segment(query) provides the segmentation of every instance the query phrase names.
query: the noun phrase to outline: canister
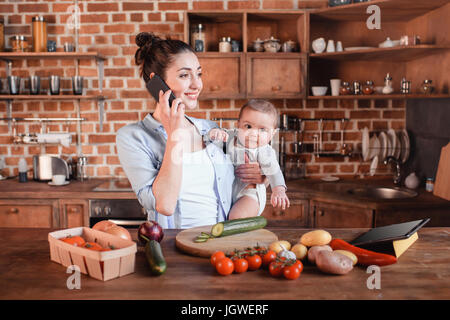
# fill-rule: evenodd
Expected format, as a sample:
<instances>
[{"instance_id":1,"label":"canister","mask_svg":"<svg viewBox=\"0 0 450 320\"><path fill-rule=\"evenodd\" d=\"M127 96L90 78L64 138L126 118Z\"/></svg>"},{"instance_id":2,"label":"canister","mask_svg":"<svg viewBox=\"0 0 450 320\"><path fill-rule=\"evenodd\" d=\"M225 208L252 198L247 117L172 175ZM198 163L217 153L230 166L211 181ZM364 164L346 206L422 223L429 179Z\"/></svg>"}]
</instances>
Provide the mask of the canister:
<instances>
[{"instance_id":1,"label":"canister","mask_svg":"<svg viewBox=\"0 0 450 320\"><path fill-rule=\"evenodd\" d=\"M42 16L36 16L32 18L33 45L33 48L34 52L46 52L47 50L47 22L46 22L44 17Z\"/></svg>"}]
</instances>

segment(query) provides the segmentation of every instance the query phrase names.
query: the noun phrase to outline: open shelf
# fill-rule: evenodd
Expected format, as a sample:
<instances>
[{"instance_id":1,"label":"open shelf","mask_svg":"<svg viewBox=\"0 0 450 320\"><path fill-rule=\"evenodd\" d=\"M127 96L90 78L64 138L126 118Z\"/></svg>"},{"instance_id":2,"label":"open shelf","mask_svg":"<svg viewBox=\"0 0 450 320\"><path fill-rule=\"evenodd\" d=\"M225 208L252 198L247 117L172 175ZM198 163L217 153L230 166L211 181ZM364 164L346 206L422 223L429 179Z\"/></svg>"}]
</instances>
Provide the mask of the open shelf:
<instances>
[{"instance_id":1,"label":"open shelf","mask_svg":"<svg viewBox=\"0 0 450 320\"><path fill-rule=\"evenodd\" d=\"M348 61L361 60L371 60L369 61L378 60L403 61L408 61L445 51L450 49L450 45L432 45L422 44L424 45L404 46L399 46L388 48L378 48L357 50L351 51L333 52L329 53L325 52L320 54L314 53L309 54L311 58L316 58L332 60Z\"/></svg>"},{"instance_id":2,"label":"open shelf","mask_svg":"<svg viewBox=\"0 0 450 320\"><path fill-rule=\"evenodd\" d=\"M105 60L106 58L96 52L0 52L0 59L5 60L10 60L33 59L91 59L93 58L101 60Z\"/></svg>"},{"instance_id":3,"label":"open shelf","mask_svg":"<svg viewBox=\"0 0 450 320\"><path fill-rule=\"evenodd\" d=\"M450 98L450 94L416 94L412 93L410 94L382 94L360 95L351 95L329 96L308 96L307 99L312 100L365 100L372 99L376 100L389 99L419 99L442 98Z\"/></svg>"},{"instance_id":4,"label":"open shelf","mask_svg":"<svg viewBox=\"0 0 450 320\"><path fill-rule=\"evenodd\" d=\"M449 0L429 0L423 1L401 0L372 0L374 1L339 6L320 9L312 11L311 15L325 19L343 21L365 21L370 16L366 11L367 7L371 5L376 5L380 8L381 14L381 18L383 22L389 22L408 21L447 4Z\"/></svg>"},{"instance_id":5,"label":"open shelf","mask_svg":"<svg viewBox=\"0 0 450 320\"><path fill-rule=\"evenodd\" d=\"M105 98L104 96L100 95L68 95L60 94L58 95L0 95L0 100L72 100L76 99L85 100L104 100Z\"/></svg>"}]
</instances>

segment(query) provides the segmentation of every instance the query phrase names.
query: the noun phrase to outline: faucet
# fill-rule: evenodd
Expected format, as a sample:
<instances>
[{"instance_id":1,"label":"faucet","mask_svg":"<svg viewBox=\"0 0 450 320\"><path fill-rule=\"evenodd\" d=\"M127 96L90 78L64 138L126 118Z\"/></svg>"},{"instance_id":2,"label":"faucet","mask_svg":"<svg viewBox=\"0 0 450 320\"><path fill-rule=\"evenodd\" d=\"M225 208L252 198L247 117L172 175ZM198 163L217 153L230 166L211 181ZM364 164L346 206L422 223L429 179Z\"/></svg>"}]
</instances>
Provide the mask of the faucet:
<instances>
[{"instance_id":1,"label":"faucet","mask_svg":"<svg viewBox=\"0 0 450 320\"><path fill-rule=\"evenodd\" d=\"M394 163L395 165L396 170L393 177L393 181L395 185L399 185L401 181L401 172L400 161L394 157L393 156L389 156L384 160L384 164L386 165L389 163Z\"/></svg>"}]
</instances>

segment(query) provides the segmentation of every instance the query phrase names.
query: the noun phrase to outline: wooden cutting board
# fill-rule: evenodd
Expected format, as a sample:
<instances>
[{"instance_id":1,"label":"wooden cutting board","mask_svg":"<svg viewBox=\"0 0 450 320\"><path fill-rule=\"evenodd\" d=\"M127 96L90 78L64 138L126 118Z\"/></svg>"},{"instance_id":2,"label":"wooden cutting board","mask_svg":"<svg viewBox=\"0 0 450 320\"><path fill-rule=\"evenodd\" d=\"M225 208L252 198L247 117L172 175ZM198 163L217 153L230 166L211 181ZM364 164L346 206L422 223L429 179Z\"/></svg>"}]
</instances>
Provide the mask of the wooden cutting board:
<instances>
[{"instance_id":1,"label":"wooden cutting board","mask_svg":"<svg viewBox=\"0 0 450 320\"><path fill-rule=\"evenodd\" d=\"M441 149L441 153L435 181L433 194L450 201L450 143Z\"/></svg>"},{"instance_id":2,"label":"wooden cutting board","mask_svg":"<svg viewBox=\"0 0 450 320\"><path fill-rule=\"evenodd\" d=\"M180 250L190 255L209 258L213 253L220 250L226 253L232 253L235 249L242 250L248 247L259 245L268 247L273 242L278 240L278 237L271 231L264 229L260 229L238 234L228 236L220 238L214 238L202 243L197 243L193 241L203 232L210 233L212 226L203 226L184 230L177 234L176 239L176 247Z\"/></svg>"}]
</instances>

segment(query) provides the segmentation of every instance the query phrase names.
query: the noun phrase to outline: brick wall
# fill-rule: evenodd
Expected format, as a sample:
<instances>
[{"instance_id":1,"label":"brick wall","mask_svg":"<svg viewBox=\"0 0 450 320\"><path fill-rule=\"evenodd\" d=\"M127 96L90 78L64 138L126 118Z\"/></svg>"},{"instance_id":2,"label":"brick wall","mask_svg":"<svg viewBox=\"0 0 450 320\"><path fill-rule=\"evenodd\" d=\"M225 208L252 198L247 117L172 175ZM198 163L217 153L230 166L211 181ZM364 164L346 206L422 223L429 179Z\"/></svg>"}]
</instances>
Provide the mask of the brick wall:
<instances>
[{"instance_id":1,"label":"brick wall","mask_svg":"<svg viewBox=\"0 0 450 320\"><path fill-rule=\"evenodd\" d=\"M97 51L107 57L105 64L104 94L109 98L105 104L105 117L103 131L99 131L97 102L91 101L80 101L81 117L88 119L81 124L82 151L88 158L90 176L105 177L124 175L118 160L115 145L115 133L120 127L143 118L153 107L153 103L145 89L134 64L135 43L134 38L138 32L147 31L170 35L175 38L183 38L183 11L197 9L299 9L326 6L327 0L286 0L278 1L264 0L242 1L227 0L219 1L79 1L81 17L81 28L79 32L80 51ZM347 125L345 140L357 150L361 144L361 129L366 126L373 131L391 128L400 129L405 128L405 101L361 101L345 100L339 101L273 100L280 112L304 117L347 117L352 119ZM56 40L59 52L66 41L74 42L74 32L66 25L71 16L69 9L73 1L17 1L0 3L0 16L4 17L6 46L10 48L9 37L16 34L31 36L31 18L36 14L45 16L48 22L49 39ZM41 153L60 154L65 158L76 155L77 151L74 143L69 147L50 145L41 148L35 145L13 145L7 124L4 120L0 125L0 157L4 157L6 167L2 173L6 175L16 175L19 158L24 155L31 169L33 155ZM30 60L13 62L12 74L24 77L34 74L44 77L54 74L62 76L62 91L72 91L70 78L75 72L75 62L71 60ZM304 157L307 162L307 175L317 176L330 173L351 176L359 172L368 172L369 163L361 162L359 157L333 158L316 158L309 155ZM76 117L76 103L71 101L30 101L13 103L13 117ZM237 100L200 101L198 110L188 113L193 116L207 118L236 116L243 101ZM80 60L80 74L86 78L87 93L98 93L97 67L94 60ZM329 123L325 129L337 131L323 135L330 147L339 143L339 123ZM76 123L54 123L47 126L50 131L68 131L74 133L72 141L76 141ZM21 123L16 126L18 133L39 132L40 126L36 123ZM2 92L6 93L5 64L0 62L0 76L3 80ZM317 127L317 123L309 123L306 130L312 131L306 134L307 139ZM0 101L0 117L6 117L6 104ZM386 172L387 168L381 166L379 173ZM48 83L42 82L43 87L48 89Z\"/></svg>"}]
</instances>

